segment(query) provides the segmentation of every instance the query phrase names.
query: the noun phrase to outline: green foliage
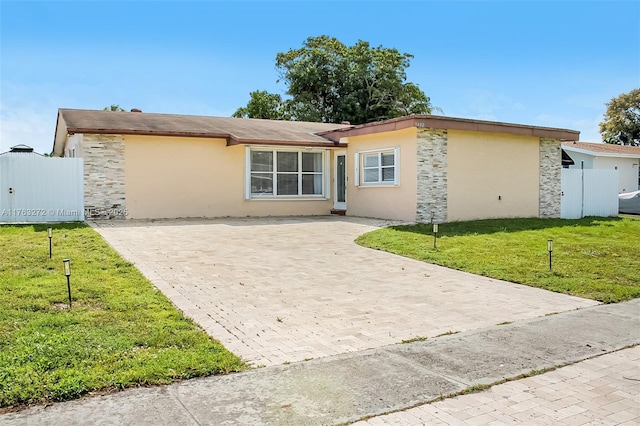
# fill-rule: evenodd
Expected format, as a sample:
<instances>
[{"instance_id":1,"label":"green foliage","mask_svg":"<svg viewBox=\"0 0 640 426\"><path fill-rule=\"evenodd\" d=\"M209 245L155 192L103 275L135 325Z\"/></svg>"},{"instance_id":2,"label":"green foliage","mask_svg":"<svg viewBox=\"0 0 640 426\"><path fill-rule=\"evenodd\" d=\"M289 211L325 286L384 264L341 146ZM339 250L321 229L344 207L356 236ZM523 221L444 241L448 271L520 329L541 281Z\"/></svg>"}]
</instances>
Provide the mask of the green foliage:
<instances>
[{"instance_id":1,"label":"green foliage","mask_svg":"<svg viewBox=\"0 0 640 426\"><path fill-rule=\"evenodd\" d=\"M600 132L605 142L615 144L619 144L640 146L640 89L634 89L628 93L624 93L612 99L606 104L607 108L603 122L600 123Z\"/></svg>"},{"instance_id":2,"label":"green foliage","mask_svg":"<svg viewBox=\"0 0 640 426\"><path fill-rule=\"evenodd\" d=\"M362 245L443 266L489 277L523 284L609 303L640 297L640 258L633 248L640 247L640 218L586 218L578 220L544 219L505 219L447 223L439 226L437 250L433 249L432 225L428 224L390 227L370 232L359 237L356 242ZM547 245L548 238L554 239L553 270L549 271Z\"/></svg>"},{"instance_id":3,"label":"green foliage","mask_svg":"<svg viewBox=\"0 0 640 426\"><path fill-rule=\"evenodd\" d=\"M53 259L49 259L47 225L0 227L0 340L0 407L13 405L72 399L92 391L165 383L198 376L235 371L246 368L242 362L183 315L130 264L112 250L92 229L80 224L55 224L53 240ZM66 280L62 272L62 260L65 256L71 259L73 308L68 310Z\"/></svg>"},{"instance_id":4,"label":"green foliage","mask_svg":"<svg viewBox=\"0 0 640 426\"><path fill-rule=\"evenodd\" d=\"M114 104L110 105L110 106L103 108L103 111L120 112L125 112L125 109L124 109L118 105Z\"/></svg>"},{"instance_id":5,"label":"green foliage","mask_svg":"<svg viewBox=\"0 0 640 426\"><path fill-rule=\"evenodd\" d=\"M287 110L287 106L279 94L271 94L266 91L254 91L250 93L250 99L246 107L239 108L232 116L238 118L253 118L277 120L286 120L290 118Z\"/></svg>"},{"instance_id":6,"label":"green foliage","mask_svg":"<svg viewBox=\"0 0 640 426\"><path fill-rule=\"evenodd\" d=\"M306 121L339 123L345 121L356 124L413 114L429 114L432 109L430 100L418 86L406 81L406 70L409 66L412 55L400 52L395 48L371 47L369 43L361 40L352 46L346 46L335 38L326 36L308 38L300 48L278 53L275 58L281 81L287 85L287 94L291 97L283 102L279 96L262 92L252 92L248 106L241 108L233 115L254 118L280 118Z\"/></svg>"}]
</instances>

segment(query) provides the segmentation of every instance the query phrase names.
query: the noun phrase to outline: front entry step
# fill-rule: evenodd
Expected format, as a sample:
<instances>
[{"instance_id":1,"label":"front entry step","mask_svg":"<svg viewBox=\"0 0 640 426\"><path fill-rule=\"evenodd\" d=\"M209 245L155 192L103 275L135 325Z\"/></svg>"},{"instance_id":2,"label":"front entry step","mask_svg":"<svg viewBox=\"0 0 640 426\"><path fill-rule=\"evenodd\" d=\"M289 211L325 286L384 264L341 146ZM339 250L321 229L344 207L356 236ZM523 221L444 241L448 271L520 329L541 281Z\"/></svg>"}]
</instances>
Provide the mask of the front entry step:
<instances>
[{"instance_id":1,"label":"front entry step","mask_svg":"<svg viewBox=\"0 0 640 426\"><path fill-rule=\"evenodd\" d=\"M331 214L342 216L345 216L346 214L346 210L336 209L332 209L331 212Z\"/></svg>"}]
</instances>

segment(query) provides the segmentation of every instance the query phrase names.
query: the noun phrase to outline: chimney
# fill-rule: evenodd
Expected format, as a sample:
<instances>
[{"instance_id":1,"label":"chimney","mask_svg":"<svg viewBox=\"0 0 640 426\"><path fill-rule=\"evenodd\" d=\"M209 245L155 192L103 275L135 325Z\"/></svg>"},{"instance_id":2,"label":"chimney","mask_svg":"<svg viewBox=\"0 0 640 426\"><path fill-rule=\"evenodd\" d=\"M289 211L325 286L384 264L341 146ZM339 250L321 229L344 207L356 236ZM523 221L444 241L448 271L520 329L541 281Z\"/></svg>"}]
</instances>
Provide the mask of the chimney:
<instances>
[{"instance_id":1,"label":"chimney","mask_svg":"<svg viewBox=\"0 0 640 426\"><path fill-rule=\"evenodd\" d=\"M142 113L142 110L137 108L133 108L129 111L131 112L136 113Z\"/></svg>"}]
</instances>

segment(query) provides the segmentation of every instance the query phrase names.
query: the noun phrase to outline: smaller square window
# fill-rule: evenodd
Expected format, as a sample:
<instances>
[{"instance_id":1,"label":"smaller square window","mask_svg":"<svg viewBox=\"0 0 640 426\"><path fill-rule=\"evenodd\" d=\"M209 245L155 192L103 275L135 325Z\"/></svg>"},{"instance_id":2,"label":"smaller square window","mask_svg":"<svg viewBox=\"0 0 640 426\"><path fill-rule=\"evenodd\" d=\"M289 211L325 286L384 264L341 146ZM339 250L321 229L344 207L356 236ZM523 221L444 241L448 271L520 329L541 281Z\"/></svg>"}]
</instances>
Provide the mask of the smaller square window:
<instances>
[{"instance_id":1,"label":"smaller square window","mask_svg":"<svg viewBox=\"0 0 640 426\"><path fill-rule=\"evenodd\" d=\"M398 168L398 158L399 148L387 149L379 151L371 151L360 153L356 153L356 164L361 168L358 173L356 186L360 181L364 185L397 185Z\"/></svg>"}]
</instances>

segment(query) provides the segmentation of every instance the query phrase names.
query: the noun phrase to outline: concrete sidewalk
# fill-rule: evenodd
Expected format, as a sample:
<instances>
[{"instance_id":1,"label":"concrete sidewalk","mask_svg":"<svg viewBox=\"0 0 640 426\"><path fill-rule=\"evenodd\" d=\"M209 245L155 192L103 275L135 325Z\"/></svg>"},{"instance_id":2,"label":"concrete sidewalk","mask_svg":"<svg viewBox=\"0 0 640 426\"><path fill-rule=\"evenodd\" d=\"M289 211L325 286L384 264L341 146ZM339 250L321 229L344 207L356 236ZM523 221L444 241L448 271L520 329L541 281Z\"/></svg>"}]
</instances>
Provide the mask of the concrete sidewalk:
<instances>
[{"instance_id":1,"label":"concrete sidewalk","mask_svg":"<svg viewBox=\"0 0 640 426\"><path fill-rule=\"evenodd\" d=\"M243 373L192 380L161 387L134 389L114 394L30 409L0 416L0 425L63 424L67 425L98 424L244 425L272 424L276 425L337 424L357 421L363 418L406 409L476 385L489 384L536 370L556 367L596 357L640 343L640 299L629 302L591 307L506 325L497 326L406 344L401 344L308 361L259 369ZM388 421L383 418L368 420L368 424L408 424L410 417L401 417ZM630 387L627 398L633 403L639 402L638 386ZM620 419L600 422L606 424L633 422L632 411L626 420ZM638 364L636 371L626 369L625 374L632 378L639 378L640 368ZM619 357L629 353L632 364L637 350L619 351ZM601 386L607 386L608 376L599 376ZM465 424L459 417L450 423ZM597 361L583 364L597 368ZM415 415L411 423L421 424Z\"/></svg>"},{"instance_id":2,"label":"concrete sidewalk","mask_svg":"<svg viewBox=\"0 0 640 426\"><path fill-rule=\"evenodd\" d=\"M555 370L551 372L497 385L484 392L464 395L373 418L353 424L354 426L417 425L454 425L465 424L478 426L517 425L527 424L534 425L572 426L581 425L611 425L636 426L640 424L640 345L635 347L607 354Z\"/></svg>"}]
</instances>

